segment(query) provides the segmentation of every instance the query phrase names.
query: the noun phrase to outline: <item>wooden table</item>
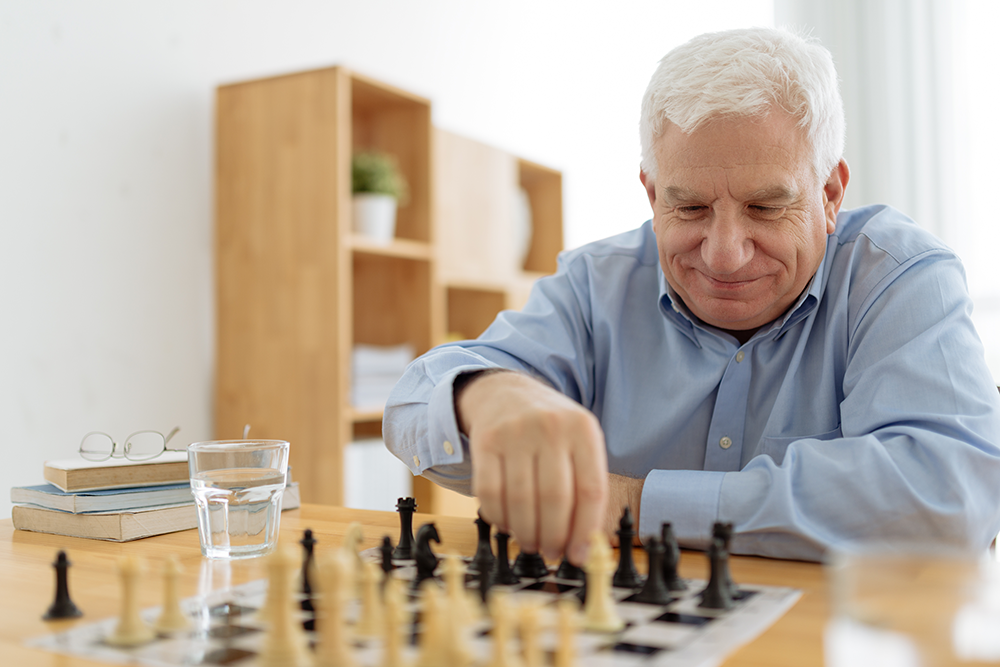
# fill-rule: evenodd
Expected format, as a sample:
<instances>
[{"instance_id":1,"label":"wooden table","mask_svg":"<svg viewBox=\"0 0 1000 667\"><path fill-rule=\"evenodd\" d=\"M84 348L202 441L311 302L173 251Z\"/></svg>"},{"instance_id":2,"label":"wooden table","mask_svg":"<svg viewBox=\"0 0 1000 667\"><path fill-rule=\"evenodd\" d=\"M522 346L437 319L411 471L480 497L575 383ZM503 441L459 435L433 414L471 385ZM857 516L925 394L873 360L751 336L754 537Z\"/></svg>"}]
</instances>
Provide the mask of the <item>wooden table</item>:
<instances>
[{"instance_id":1,"label":"wooden table","mask_svg":"<svg viewBox=\"0 0 1000 667\"><path fill-rule=\"evenodd\" d=\"M0 664L7 666L74 667L100 664L22 647L24 639L119 615L120 586L116 571L118 557L132 553L146 559L148 575L140 583L140 604L143 608L161 605L163 592L159 568L164 558L176 553L184 568L180 592L183 597L266 577L261 558L224 563L201 558L196 531L191 530L125 543L113 543L19 531L15 531L9 519L0 522ZM732 556L730 563L735 582L796 587L804 592L797 604L761 637L736 652L724 664L728 667L803 667L823 665L822 635L829 611L828 584L822 567L818 564ZM282 513L280 541L295 544L305 528L311 528L321 545L339 545L350 523L358 520L365 528L364 548L377 546L386 534L398 540L399 522L396 512L374 512L305 504L302 508ZM71 562L69 587L73 600L85 615L79 620L47 622L40 620L54 596L54 574L51 565L59 548L66 550ZM475 552L477 532L469 519L416 514L413 529L433 519L443 540L438 553L458 552L469 556ZM684 552L680 566L682 577L707 578L708 568L704 553ZM641 571L645 568L641 553L636 553Z\"/></svg>"}]
</instances>

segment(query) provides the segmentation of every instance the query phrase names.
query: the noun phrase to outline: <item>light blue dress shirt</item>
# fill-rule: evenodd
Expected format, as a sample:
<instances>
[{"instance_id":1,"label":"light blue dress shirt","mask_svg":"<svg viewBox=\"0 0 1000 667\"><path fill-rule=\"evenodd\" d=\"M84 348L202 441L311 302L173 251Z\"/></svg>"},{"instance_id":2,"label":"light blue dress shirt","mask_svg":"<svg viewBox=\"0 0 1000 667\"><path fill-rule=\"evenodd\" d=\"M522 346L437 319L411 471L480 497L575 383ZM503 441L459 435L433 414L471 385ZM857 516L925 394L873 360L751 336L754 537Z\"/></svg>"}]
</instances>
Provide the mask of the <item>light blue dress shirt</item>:
<instances>
[{"instance_id":1,"label":"light blue dress shirt","mask_svg":"<svg viewBox=\"0 0 1000 667\"><path fill-rule=\"evenodd\" d=\"M960 259L948 248L891 207L870 207L841 213L820 266L804 293L782 318L761 329L745 344L693 317L665 282L651 225L561 254L558 273L538 281L523 311L504 311L479 339L439 346L412 363L389 399L382 428L387 445L409 468L441 485L470 494L471 464L467 440L458 432L451 386L459 372L498 366L529 372L594 412L605 431L609 472L645 479L641 502L639 536L658 534L661 522L670 521L683 547L706 548L714 520L734 522L733 552L818 560L829 547L897 541L925 541L967 548L985 548L1000 529L1000 396L986 366L982 346L970 318L972 308Z\"/></svg>"}]
</instances>

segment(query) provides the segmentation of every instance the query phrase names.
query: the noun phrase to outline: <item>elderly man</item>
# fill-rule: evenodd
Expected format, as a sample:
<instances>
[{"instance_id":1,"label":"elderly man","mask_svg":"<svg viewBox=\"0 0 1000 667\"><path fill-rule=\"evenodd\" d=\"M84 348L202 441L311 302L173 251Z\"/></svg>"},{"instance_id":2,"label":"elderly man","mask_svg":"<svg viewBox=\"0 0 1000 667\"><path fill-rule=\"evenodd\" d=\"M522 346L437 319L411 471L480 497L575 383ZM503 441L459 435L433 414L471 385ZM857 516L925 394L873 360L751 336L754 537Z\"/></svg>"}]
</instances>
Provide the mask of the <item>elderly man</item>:
<instances>
[{"instance_id":1,"label":"elderly man","mask_svg":"<svg viewBox=\"0 0 1000 667\"><path fill-rule=\"evenodd\" d=\"M703 35L669 53L661 62L643 98L641 179L654 217L636 230L563 253L557 274L539 281L522 312L504 312L479 339L437 347L411 365L389 400L383 428L387 446L416 473L480 499L483 517L513 534L525 550L582 561L589 532L600 526L611 532L624 504L638 516L639 535L658 534L661 522L671 521L682 546L705 547L715 520L734 522L734 552L818 560L827 548L858 543L925 542L984 549L1000 529L1000 398L982 357L960 261L953 252L891 207L876 206L840 212L850 172L843 158L844 114L832 58L824 48L781 30L755 29Z\"/></svg>"}]
</instances>

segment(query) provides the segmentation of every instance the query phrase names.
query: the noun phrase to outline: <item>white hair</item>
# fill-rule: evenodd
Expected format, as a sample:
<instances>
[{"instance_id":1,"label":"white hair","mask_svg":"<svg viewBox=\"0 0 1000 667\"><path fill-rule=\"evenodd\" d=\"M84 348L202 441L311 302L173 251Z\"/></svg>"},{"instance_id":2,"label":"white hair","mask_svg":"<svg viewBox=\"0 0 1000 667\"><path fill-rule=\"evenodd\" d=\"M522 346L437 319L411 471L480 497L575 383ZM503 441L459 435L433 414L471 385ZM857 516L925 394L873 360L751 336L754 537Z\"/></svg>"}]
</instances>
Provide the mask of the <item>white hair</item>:
<instances>
[{"instance_id":1,"label":"white hair","mask_svg":"<svg viewBox=\"0 0 1000 667\"><path fill-rule=\"evenodd\" d=\"M813 161L817 176L824 183L843 155L845 130L844 111L832 54L815 40L805 38L783 29L753 28L703 34L672 50L660 61L643 97L640 123L641 167L646 176L656 179L656 163L653 144L668 120L687 135L708 121L721 116L765 117L775 106L797 118L814 150Z\"/></svg>"}]
</instances>

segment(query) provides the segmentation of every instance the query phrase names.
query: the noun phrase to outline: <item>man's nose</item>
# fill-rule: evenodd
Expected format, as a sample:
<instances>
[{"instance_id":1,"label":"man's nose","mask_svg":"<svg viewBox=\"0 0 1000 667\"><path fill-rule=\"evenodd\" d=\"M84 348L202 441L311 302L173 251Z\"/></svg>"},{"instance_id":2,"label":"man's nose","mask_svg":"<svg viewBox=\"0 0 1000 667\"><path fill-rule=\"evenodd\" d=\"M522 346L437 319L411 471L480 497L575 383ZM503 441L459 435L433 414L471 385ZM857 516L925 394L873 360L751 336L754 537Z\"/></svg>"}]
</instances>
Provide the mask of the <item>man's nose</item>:
<instances>
[{"instance_id":1,"label":"man's nose","mask_svg":"<svg viewBox=\"0 0 1000 667\"><path fill-rule=\"evenodd\" d=\"M717 275L732 275L748 264L753 257L755 246L744 222L734 212L716 211L703 239L701 247L702 257L707 269Z\"/></svg>"}]
</instances>

